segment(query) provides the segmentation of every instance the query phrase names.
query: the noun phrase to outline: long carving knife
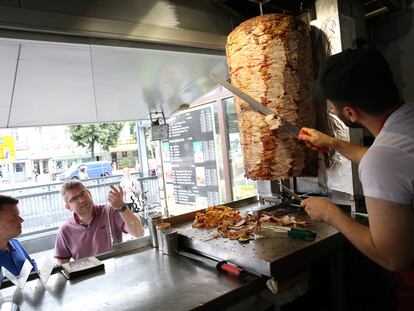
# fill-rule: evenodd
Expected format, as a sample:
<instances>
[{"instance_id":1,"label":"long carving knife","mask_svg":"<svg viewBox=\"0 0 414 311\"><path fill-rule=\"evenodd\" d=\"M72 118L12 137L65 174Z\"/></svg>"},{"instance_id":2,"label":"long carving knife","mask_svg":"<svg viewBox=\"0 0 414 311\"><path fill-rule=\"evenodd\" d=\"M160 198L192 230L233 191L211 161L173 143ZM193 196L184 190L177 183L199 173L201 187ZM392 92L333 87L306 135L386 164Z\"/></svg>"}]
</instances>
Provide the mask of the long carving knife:
<instances>
[{"instance_id":1,"label":"long carving knife","mask_svg":"<svg viewBox=\"0 0 414 311\"><path fill-rule=\"evenodd\" d=\"M298 201L302 201L302 199L299 195L294 192L289 188L285 186L281 183L279 181L279 184L282 188L283 189L293 197L297 199Z\"/></svg>"},{"instance_id":2,"label":"long carving knife","mask_svg":"<svg viewBox=\"0 0 414 311\"><path fill-rule=\"evenodd\" d=\"M212 267L215 267L217 270L226 272L234 276L243 278L247 276L248 272L242 269L237 266L230 264L226 261L216 261L212 259L205 257L201 255L191 253L184 251L181 250L177 251L178 254L183 256L189 258L202 262Z\"/></svg>"},{"instance_id":3,"label":"long carving knife","mask_svg":"<svg viewBox=\"0 0 414 311\"><path fill-rule=\"evenodd\" d=\"M281 125L298 140L300 141L299 136L301 130L296 126L279 115L269 108L265 106L250 96L228 82L220 78L213 74L209 74L211 78L218 83L223 86L235 95L243 100L253 107L257 111L265 115L273 115L281 121ZM319 147L312 146L318 149L322 153L328 152L328 148L324 147Z\"/></svg>"}]
</instances>

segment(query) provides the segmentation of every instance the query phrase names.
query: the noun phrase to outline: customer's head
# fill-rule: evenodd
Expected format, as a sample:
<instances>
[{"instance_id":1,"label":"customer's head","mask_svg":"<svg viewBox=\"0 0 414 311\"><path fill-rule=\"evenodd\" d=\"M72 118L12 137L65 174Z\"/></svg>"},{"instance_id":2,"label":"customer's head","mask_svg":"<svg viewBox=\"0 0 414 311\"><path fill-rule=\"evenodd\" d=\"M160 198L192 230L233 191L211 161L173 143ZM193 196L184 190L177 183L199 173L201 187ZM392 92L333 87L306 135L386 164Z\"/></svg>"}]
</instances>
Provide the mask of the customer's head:
<instances>
[{"instance_id":1,"label":"customer's head","mask_svg":"<svg viewBox=\"0 0 414 311\"><path fill-rule=\"evenodd\" d=\"M16 237L21 233L23 220L20 215L17 205L19 201L13 197L4 195L0 195L0 240L8 240L12 238Z\"/></svg>"},{"instance_id":2,"label":"customer's head","mask_svg":"<svg viewBox=\"0 0 414 311\"><path fill-rule=\"evenodd\" d=\"M61 194L66 204L65 207L69 210L75 213L79 216L89 214L92 210L94 203L90 193L86 188L80 181L76 180L70 180L63 183L61 189Z\"/></svg>"},{"instance_id":3,"label":"customer's head","mask_svg":"<svg viewBox=\"0 0 414 311\"><path fill-rule=\"evenodd\" d=\"M370 47L364 47L357 49L348 49L340 53L331 56L322 64L318 79L318 86L319 96L333 105L338 116L345 121L349 121L345 107L352 107L372 116L382 116L397 106L402 102L397 86L393 78L393 74L388 63L382 55L376 50Z\"/></svg>"},{"instance_id":4,"label":"customer's head","mask_svg":"<svg viewBox=\"0 0 414 311\"><path fill-rule=\"evenodd\" d=\"M123 169L123 176L126 178L131 178L131 175L130 168L126 167Z\"/></svg>"}]
</instances>

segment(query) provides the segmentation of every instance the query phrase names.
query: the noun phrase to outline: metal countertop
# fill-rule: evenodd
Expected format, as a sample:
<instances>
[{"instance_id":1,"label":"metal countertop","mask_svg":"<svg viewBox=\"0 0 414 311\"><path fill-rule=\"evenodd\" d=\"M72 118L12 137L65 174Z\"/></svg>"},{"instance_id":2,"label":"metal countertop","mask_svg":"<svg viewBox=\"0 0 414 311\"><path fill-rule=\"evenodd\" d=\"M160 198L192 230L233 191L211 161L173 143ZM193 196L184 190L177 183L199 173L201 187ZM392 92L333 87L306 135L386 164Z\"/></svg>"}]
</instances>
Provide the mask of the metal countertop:
<instances>
[{"instance_id":1,"label":"metal countertop","mask_svg":"<svg viewBox=\"0 0 414 311\"><path fill-rule=\"evenodd\" d=\"M258 290L264 288L263 281L253 276L243 281L220 272L201 263L181 256L167 256L150 247L145 248L105 260L105 271L96 272L67 281L60 273L52 275L45 288L38 279L28 282L22 291L14 286L0 290L0 304L6 301L13 301L19 305L22 311L31 310L121 310L189 310L193 309L202 310L213 310L220 306L237 302L240 297L246 297Z\"/></svg>"},{"instance_id":2,"label":"metal countertop","mask_svg":"<svg viewBox=\"0 0 414 311\"><path fill-rule=\"evenodd\" d=\"M29 310L141 310L215 310L219 307L229 306L265 288L264 279L251 276L243 281L216 270L200 262L177 255L173 256L162 255L158 250L151 247L145 247L104 260L105 272L95 272L68 281L59 273L52 275L45 288L38 279L27 282L25 289L21 290L14 286L0 289L0 302L13 301L19 305L22 311ZM215 229L191 229L192 220L174 225L180 231L185 230L187 237L180 236L185 245L212 257L227 260L255 273L274 277L278 280L289 278L330 252L339 248L345 238L329 225L316 222L309 228L317 231L317 238L311 242L296 240L286 237L252 241L248 245L226 239L208 239ZM249 209L260 209L264 206L255 204L245 207ZM300 218L307 216L301 213Z\"/></svg>"}]
</instances>

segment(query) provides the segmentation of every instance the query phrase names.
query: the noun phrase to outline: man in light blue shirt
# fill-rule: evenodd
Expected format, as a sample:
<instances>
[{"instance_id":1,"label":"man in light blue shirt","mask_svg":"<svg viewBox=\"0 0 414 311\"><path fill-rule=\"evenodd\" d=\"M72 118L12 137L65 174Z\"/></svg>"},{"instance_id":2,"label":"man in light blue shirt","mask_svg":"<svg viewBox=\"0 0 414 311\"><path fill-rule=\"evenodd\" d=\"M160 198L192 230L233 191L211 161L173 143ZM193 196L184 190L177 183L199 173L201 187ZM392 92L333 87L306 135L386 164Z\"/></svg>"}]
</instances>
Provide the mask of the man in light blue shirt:
<instances>
[{"instance_id":1,"label":"man in light blue shirt","mask_svg":"<svg viewBox=\"0 0 414 311\"><path fill-rule=\"evenodd\" d=\"M26 259L29 260L33 267L32 271L37 271L37 266L35 262L29 255L17 239L13 239L21 234L23 220L20 215L17 205L19 201L13 197L2 195L0 195L0 272L2 267L6 268L10 272L15 276L19 276L24 263Z\"/></svg>"}]
</instances>

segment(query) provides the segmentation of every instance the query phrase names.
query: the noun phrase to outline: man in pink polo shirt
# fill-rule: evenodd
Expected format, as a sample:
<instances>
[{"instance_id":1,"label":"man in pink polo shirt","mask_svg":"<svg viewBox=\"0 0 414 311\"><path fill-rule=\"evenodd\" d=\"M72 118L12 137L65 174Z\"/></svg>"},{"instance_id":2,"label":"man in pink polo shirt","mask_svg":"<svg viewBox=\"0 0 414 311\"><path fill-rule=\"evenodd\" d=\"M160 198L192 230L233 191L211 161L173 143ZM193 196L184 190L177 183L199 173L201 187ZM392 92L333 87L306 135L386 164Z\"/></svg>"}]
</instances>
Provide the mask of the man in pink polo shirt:
<instances>
[{"instance_id":1,"label":"man in pink polo shirt","mask_svg":"<svg viewBox=\"0 0 414 311\"><path fill-rule=\"evenodd\" d=\"M73 212L73 217L65 221L60 227L56 238L55 251L55 257L60 265L67 262L72 258L76 260L82 258L92 256L112 250L112 245L122 242L122 234L124 230L135 237L141 237L144 233L144 229L139 219L128 209L123 201L123 191L121 187L110 186L111 188L108 197L109 205L95 205L88 189L80 182L76 180L65 181L61 189L61 194L66 204L65 208Z\"/></svg>"}]
</instances>

